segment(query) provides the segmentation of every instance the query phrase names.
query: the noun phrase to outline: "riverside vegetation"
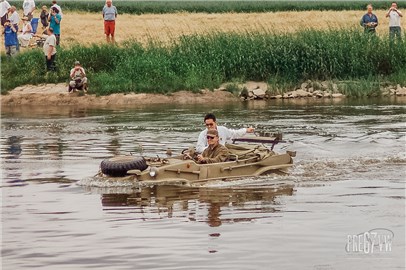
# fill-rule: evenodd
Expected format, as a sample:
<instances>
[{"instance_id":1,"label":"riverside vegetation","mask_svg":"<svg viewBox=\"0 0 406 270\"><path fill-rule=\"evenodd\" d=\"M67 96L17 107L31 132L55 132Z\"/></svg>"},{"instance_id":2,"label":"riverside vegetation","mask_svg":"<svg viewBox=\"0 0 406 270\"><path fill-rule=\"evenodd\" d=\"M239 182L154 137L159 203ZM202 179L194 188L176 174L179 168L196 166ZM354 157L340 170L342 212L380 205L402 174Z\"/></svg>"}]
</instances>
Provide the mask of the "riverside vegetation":
<instances>
[{"instance_id":1,"label":"riverside vegetation","mask_svg":"<svg viewBox=\"0 0 406 270\"><path fill-rule=\"evenodd\" d=\"M405 40L392 43L385 37L368 36L360 31L350 30L305 30L300 32L283 34L265 33L218 33L184 36L169 44L151 41L147 46L134 41L128 41L118 47L109 45L75 46L59 49L57 58L58 72L45 74L44 57L41 49L34 49L18 55L12 59L7 59L2 54L1 85L2 94L15 87L26 84L54 83L68 81L67 75L75 60L80 59L88 73L91 84L91 92L100 95L115 93L168 93L180 90L188 90L197 91L204 88L213 89L226 82L242 82L248 80L267 81L275 93L282 93L295 88L305 80L317 80L340 81L340 92L349 96L367 96L379 94L380 88L392 84L406 84L406 44Z\"/></svg>"}]
</instances>

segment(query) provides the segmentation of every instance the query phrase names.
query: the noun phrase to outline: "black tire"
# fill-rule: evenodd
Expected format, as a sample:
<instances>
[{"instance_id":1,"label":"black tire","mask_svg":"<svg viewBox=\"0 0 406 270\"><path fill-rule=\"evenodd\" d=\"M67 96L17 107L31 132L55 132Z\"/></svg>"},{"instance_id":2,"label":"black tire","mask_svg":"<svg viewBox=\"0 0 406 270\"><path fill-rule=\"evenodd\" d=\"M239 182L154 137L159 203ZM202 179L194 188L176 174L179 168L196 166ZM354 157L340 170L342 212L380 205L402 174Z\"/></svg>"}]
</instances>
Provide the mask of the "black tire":
<instances>
[{"instance_id":1,"label":"black tire","mask_svg":"<svg viewBox=\"0 0 406 270\"><path fill-rule=\"evenodd\" d=\"M148 166L145 159L143 157L125 156L118 156L113 158L102 160L100 167L103 174L114 177L122 177L127 175L127 171L130 170L137 169L141 171L145 170Z\"/></svg>"}]
</instances>

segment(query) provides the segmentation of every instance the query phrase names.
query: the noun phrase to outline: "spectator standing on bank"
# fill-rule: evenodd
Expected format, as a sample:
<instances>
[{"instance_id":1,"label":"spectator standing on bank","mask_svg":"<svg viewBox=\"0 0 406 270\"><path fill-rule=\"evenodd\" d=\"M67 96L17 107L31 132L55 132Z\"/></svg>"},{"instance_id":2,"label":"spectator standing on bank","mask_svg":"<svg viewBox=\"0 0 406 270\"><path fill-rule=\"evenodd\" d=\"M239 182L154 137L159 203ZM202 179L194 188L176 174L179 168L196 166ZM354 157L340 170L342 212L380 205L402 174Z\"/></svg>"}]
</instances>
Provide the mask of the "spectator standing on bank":
<instances>
[{"instance_id":1,"label":"spectator standing on bank","mask_svg":"<svg viewBox=\"0 0 406 270\"><path fill-rule=\"evenodd\" d=\"M49 23L48 20L49 14L47 8L48 7L44 5L43 7L42 5L42 10L40 16L42 26L43 30L47 27L48 27Z\"/></svg>"},{"instance_id":2,"label":"spectator standing on bank","mask_svg":"<svg viewBox=\"0 0 406 270\"><path fill-rule=\"evenodd\" d=\"M378 19L376 15L372 13L373 9L372 5L370 3L367 7L367 12L362 18L360 23L364 28L364 32L367 33L375 34L376 32L376 28L378 25Z\"/></svg>"},{"instance_id":3,"label":"spectator standing on bank","mask_svg":"<svg viewBox=\"0 0 406 270\"><path fill-rule=\"evenodd\" d=\"M13 55L17 54L17 44L18 46L17 37L17 31L13 25L14 24L11 24L9 19L6 19L4 26L4 33L5 47L6 55L10 57L11 56L15 56Z\"/></svg>"},{"instance_id":4,"label":"spectator standing on bank","mask_svg":"<svg viewBox=\"0 0 406 270\"><path fill-rule=\"evenodd\" d=\"M55 7L56 8L59 10L59 14L61 17L62 19L63 15L62 10L60 6L58 5L56 0L53 0L52 3L52 4L51 8Z\"/></svg>"},{"instance_id":5,"label":"spectator standing on bank","mask_svg":"<svg viewBox=\"0 0 406 270\"><path fill-rule=\"evenodd\" d=\"M9 18L7 18L11 21L10 22L18 32L18 26L20 19L18 12L17 13L16 8L15 6L11 6L9 10Z\"/></svg>"},{"instance_id":6,"label":"spectator standing on bank","mask_svg":"<svg viewBox=\"0 0 406 270\"><path fill-rule=\"evenodd\" d=\"M117 11L116 7L112 5L112 0L106 0L106 4L103 8L104 29L105 31L106 39L108 43L114 43L115 41L114 37L115 31L115 21L117 17Z\"/></svg>"},{"instance_id":7,"label":"spectator standing on bank","mask_svg":"<svg viewBox=\"0 0 406 270\"><path fill-rule=\"evenodd\" d=\"M36 8L35 1L33 0L24 0L23 5L23 13L24 17L27 17L30 22L33 17L33 13Z\"/></svg>"},{"instance_id":8,"label":"spectator standing on bank","mask_svg":"<svg viewBox=\"0 0 406 270\"><path fill-rule=\"evenodd\" d=\"M399 39L401 39L401 17L403 17L402 13L397 9L397 2L392 2L391 7L386 14L386 17L389 17L389 34L391 41L395 36Z\"/></svg>"},{"instance_id":9,"label":"spectator standing on bank","mask_svg":"<svg viewBox=\"0 0 406 270\"><path fill-rule=\"evenodd\" d=\"M8 13L11 6L6 0L1 0L0 3L0 12L1 24L3 27L5 23L8 18Z\"/></svg>"},{"instance_id":10,"label":"spectator standing on bank","mask_svg":"<svg viewBox=\"0 0 406 270\"><path fill-rule=\"evenodd\" d=\"M43 51L45 56L46 61L46 65L47 71L56 71L56 67L55 63L57 50L56 52L56 38L51 27L49 27L48 30L48 36L44 43L43 47Z\"/></svg>"},{"instance_id":11,"label":"spectator standing on bank","mask_svg":"<svg viewBox=\"0 0 406 270\"><path fill-rule=\"evenodd\" d=\"M51 9L50 22L49 26L53 29L53 34L55 35L56 39L56 45L59 46L60 44L60 34L61 36L60 24L62 19L57 8L53 7Z\"/></svg>"}]
</instances>

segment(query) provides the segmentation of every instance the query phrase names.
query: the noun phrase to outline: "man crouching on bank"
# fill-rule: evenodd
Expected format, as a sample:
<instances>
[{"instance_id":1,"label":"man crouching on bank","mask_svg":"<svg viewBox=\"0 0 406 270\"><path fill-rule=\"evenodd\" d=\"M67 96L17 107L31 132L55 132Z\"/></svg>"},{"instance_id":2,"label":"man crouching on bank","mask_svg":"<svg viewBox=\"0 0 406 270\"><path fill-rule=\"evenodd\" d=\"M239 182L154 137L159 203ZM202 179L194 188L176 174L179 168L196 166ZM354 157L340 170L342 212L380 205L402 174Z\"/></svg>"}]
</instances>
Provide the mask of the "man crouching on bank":
<instances>
[{"instance_id":1,"label":"man crouching on bank","mask_svg":"<svg viewBox=\"0 0 406 270\"><path fill-rule=\"evenodd\" d=\"M200 163L214 163L223 162L227 160L229 155L229 150L224 146L220 144L219 143L219 138L218 131L216 130L211 129L207 131L207 135L208 147L204 150L202 154L197 156L199 164Z\"/></svg>"}]
</instances>

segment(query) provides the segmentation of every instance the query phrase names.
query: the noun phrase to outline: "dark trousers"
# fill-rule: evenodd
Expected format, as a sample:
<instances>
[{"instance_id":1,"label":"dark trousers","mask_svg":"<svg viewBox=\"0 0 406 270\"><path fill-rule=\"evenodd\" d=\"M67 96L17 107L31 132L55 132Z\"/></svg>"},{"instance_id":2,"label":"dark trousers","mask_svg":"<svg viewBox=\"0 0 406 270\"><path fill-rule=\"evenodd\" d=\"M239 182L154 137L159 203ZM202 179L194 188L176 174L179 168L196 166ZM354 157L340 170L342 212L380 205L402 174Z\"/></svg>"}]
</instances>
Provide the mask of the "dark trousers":
<instances>
[{"instance_id":1,"label":"dark trousers","mask_svg":"<svg viewBox=\"0 0 406 270\"><path fill-rule=\"evenodd\" d=\"M56 71L55 58L56 60L56 54L55 54L51 56L51 59L48 59L46 55L45 57L46 61L47 71Z\"/></svg>"},{"instance_id":2,"label":"dark trousers","mask_svg":"<svg viewBox=\"0 0 406 270\"><path fill-rule=\"evenodd\" d=\"M392 40L396 37L399 41L401 38L401 28L400 26L396 26L394 27L390 27L389 30L390 39Z\"/></svg>"},{"instance_id":3,"label":"dark trousers","mask_svg":"<svg viewBox=\"0 0 406 270\"><path fill-rule=\"evenodd\" d=\"M54 34L56 38L56 45L59 46L60 44L60 34Z\"/></svg>"},{"instance_id":4,"label":"dark trousers","mask_svg":"<svg viewBox=\"0 0 406 270\"><path fill-rule=\"evenodd\" d=\"M1 26L4 26L5 23L8 18L8 13L7 13L2 17L1 18Z\"/></svg>"}]
</instances>

